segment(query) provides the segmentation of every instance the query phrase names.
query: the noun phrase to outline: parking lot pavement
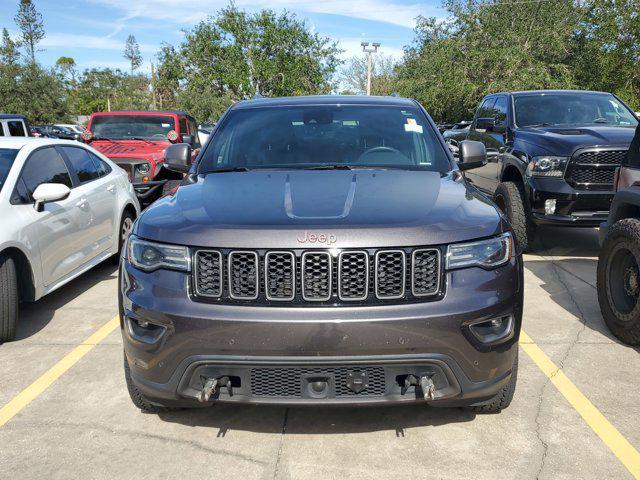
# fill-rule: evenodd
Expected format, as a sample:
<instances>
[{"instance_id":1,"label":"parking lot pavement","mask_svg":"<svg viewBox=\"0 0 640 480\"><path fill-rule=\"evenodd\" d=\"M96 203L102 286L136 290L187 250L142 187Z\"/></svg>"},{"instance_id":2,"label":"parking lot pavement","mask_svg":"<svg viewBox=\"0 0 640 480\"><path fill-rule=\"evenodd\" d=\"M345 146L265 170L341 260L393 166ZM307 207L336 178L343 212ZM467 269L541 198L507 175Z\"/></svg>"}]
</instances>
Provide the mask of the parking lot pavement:
<instances>
[{"instance_id":1,"label":"parking lot pavement","mask_svg":"<svg viewBox=\"0 0 640 480\"><path fill-rule=\"evenodd\" d=\"M614 479L635 478L622 462L640 448L640 358L638 350L619 344L606 329L600 316L595 289L597 254L597 232L593 230L548 230L543 230L535 252L526 256L524 331L629 443L626 451L602 440L568 399L530 357L531 345L521 347L518 385L512 406L498 415L477 415L461 409L431 409L420 405L374 408L295 408L223 406L155 415L140 414L128 400L122 370L122 351L119 329L113 330L32 401L0 428L0 471L4 478L225 478L229 479L366 478L401 476L411 478L549 478ZM106 264L43 300L23 309L17 342L0 346L0 409L116 314L116 271Z\"/></svg>"}]
</instances>

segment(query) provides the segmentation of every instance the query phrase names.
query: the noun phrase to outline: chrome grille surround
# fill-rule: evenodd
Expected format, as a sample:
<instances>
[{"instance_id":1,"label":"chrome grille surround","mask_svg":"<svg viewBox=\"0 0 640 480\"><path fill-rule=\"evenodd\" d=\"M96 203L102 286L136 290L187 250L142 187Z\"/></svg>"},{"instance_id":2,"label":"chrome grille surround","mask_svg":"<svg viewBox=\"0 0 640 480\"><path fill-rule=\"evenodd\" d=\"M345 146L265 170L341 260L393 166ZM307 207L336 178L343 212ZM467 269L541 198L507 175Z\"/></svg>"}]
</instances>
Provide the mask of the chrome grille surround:
<instances>
[{"instance_id":1,"label":"chrome grille surround","mask_svg":"<svg viewBox=\"0 0 640 480\"><path fill-rule=\"evenodd\" d=\"M411 284L412 294L417 297L422 297L436 295L440 290L441 272L441 253L439 249L433 248L426 248L422 249L417 249L412 252L411 259ZM433 259L428 259L430 265L418 265L424 261L421 257L431 255ZM424 271L421 279L418 279L418 268ZM427 282L427 288L418 284Z\"/></svg>"},{"instance_id":2,"label":"chrome grille surround","mask_svg":"<svg viewBox=\"0 0 640 480\"><path fill-rule=\"evenodd\" d=\"M334 306L379 305L388 303L430 301L441 299L445 291L443 255L442 247L400 247L383 249L373 248L353 249L312 249L271 250L265 249L245 250L198 248L192 250L191 295L194 300L199 301L262 306Z\"/></svg>"},{"instance_id":3,"label":"chrome grille surround","mask_svg":"<svg viewBox=\"0 0 640 480\"><path fill-rule=\"evenodd\" d=\"M361 301L366 299L369 294L369 266L370 260L367 251L344 251L339 254L338 261L338 296L340 300L347 301ZM350 294L345 292L345 289L356 290L359 295ZM344 270L356 268L361 272L352 273L348 273ZM358 282L357 276L363 273L365 274L360 285ZM353 266L354 262L360 262L362 265Z\"/></svg>"},{"instance_id":4,"label":"chrome grille surround","mask_svg":"<svg viewBox=\"0 0 640 480\"><path fill-rule=\"evenodd\" d=\"M232 299L243 300L254 300L258 298L259 292L259 267L258 254L253 251L231 251L228 256L228 279L229 295ZM238 281L246 278L245 282Z\"/></svg>"},{"instance_id":5,"label":"chrome grille surround","mask_svg":"<svg viewBox=\"0 0 640 480\"><path fill-rule=\"evenodd\" d=\"M406 253L402 250L378 250L375 256L375 294L378 299L394 299L403 297L405 293L406 265ZM402 273L400 274L396 271L399 267ZM385 278L392 276L396 278Z\"/></svg>"},{"instance_id":6,"label":"chrome grille surround","mask_svg":"<svg viewBox=\"0 0 640 480\"><path fill-rule=\"evenodd\" d=\"M326 301L330 299L332 295L332 257L329 252L319 251L308 251L303 253L302 258L301 281L303 299L307 301ZM327 291L325 295L320 295L313 292L318 289ZM328 269L327 275L323 275L321 269ZM316 264L309 265L312 260ZM312 269L315 271L311 273L307 271Z\"/></svg>"},{"instance_id":7,"label":"chrome grille surround","mask_svg":"<svg viewBox=\"0 0 640 480\"><path fill-rule=\"evenodd\" d=\"M219 251L211 250L196 250L194 253L194 269L195 283L194 281L196 295L205 297L218 298L222 295L223 277L222 255ZM211 279L207 278L205 282L204 276L210 276ZM203 265L204 262L208 262Z\"/></svg>"},{"instance_id":8,"label":"chrome grille surround","mask_svg":"<svg viewBox=\"0 0 640 480\"><path fill-rule=\"evenodd\" d=\"M290 301L295 298L296 270L296 259L293 252L283 251L270 251L265 254L264 268L265 290L265 295L268 300L279 301ZM277 272L278 268L281 272ZM287 294L290 290L291 294Z\"/></svg>"}]
</instances>

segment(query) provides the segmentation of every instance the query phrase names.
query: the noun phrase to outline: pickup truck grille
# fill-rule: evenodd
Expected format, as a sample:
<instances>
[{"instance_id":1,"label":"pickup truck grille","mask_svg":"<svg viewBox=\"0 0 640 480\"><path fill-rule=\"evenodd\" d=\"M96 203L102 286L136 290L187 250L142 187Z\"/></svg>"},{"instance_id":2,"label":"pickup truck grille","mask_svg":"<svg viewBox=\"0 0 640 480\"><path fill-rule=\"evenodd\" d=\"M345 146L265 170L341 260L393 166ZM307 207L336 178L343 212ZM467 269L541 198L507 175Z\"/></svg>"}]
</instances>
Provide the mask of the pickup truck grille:
<instances>
[{"instance_id":1,"label":"pickup truck grille","mask_svg":"<svg viewBox=\"0 0 640 480\"><path fill-rule=\"evenodd\" d=\"M627 154L627 150L623 149L594 149L592 150L582 150L577 152L572 158L566 172L565 177L568 183L578 190L597 190L612 191L614 188L614 173L616 168L620 166Z\"/></svg>"},{"instance_id":2,"label":"pickup truck grille","mask_svg":"<svg viewBox=\"0 0 640 480\"><path fill-rule=\"evenodd\" d=\"M194 252L194 270L192 278L194 297L206 300L231 303L250 303L254 305L281 305L285 303L308 305L347 305L419 300L428 297L437 297L441 292L442 269L440 248L419 248L347 250L337 253L326 250L269 251L265 250L245 251L200 249Z\"/></svg>"}]
</instances>

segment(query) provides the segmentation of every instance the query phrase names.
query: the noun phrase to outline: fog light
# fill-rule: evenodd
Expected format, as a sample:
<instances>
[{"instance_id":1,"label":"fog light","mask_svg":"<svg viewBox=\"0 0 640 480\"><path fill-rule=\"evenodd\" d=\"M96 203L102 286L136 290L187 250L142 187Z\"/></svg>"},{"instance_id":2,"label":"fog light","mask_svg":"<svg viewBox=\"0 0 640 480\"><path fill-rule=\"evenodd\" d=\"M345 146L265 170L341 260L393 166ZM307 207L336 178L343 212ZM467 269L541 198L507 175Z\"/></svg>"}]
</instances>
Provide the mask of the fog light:
<instances>
[{"instance_id":1,"label":"fog light","mask_svg":"<svg viewBox=\"0 0 640 480\"><path fill-rule=\"evenodd\" d=\"M489 345L505 341L512 337L514 332L514 326L513 317L510 315L487 320L483 320L475 322L469 325L469 329L474 336L483 344Z\"/></svg>"},{"instance_id":2,"label":"fog light","mask_svg":"<svg viewBox=\"0 0 640 480\"><path fill-rule=\"evenodd\" d=\"M556 206L556 200L554 199L549 199L545 201L545 214L550 215L555 214Z\"/></svg>"}]
</instances>

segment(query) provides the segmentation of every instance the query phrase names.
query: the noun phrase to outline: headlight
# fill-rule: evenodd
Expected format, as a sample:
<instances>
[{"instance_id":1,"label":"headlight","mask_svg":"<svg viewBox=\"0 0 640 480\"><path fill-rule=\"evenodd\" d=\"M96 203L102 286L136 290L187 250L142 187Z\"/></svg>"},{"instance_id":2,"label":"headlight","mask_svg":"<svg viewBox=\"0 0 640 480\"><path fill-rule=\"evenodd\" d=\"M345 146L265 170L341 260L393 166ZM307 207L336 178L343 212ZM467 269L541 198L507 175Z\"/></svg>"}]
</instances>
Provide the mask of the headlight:
<instances>
[{"instance_id":1,"label":"headlight","mask_svg":"<svg viewBox=\"0 0 640 480\"><path fill-rule=\"evenodd\" d=\"M138 164L136 168L139 173L143 175L145 175L149 173L150 171L150 164L148 163L144 163L142 164Z\"/></svg>"},{"instance_id":2,"label":"headlight","mask_svg":"<svg viewBox=\"0 0 640 480\"><path fill-rule=\"evenodd\" d=\"M127 247L127 256L130 263L141 270L150 271L162 268L175 270L190 271L190 260L189 249L184 246L180 246L156 243L142 240L132 235L129 238Z\"/></svg>"},{"instance_id":3,"label":"headlight","mask_svg":"<svg viewBox=\"0 0 640 480\"><path fill-rule=\"evenodd\" d=\"M526 175L530 177L532 176L547 177L563 177L568 161L568 157L550 156L536 156L529 163L526 170Z\"/></svg>"},{"instance_id":4,"label":"headlight","mask_svg":"<svg viewBox=\"0 0 640 480\"><path fill-rule=\"evenodd\" d=\"M513 239L511 233L506 233L493 238L467 243L453 244L448 246L446 261L446 268L451 269L475 266L486 268L491 268L496 267L505 263L512 257L513 251Z\"/></svg>"}]
</instances>

